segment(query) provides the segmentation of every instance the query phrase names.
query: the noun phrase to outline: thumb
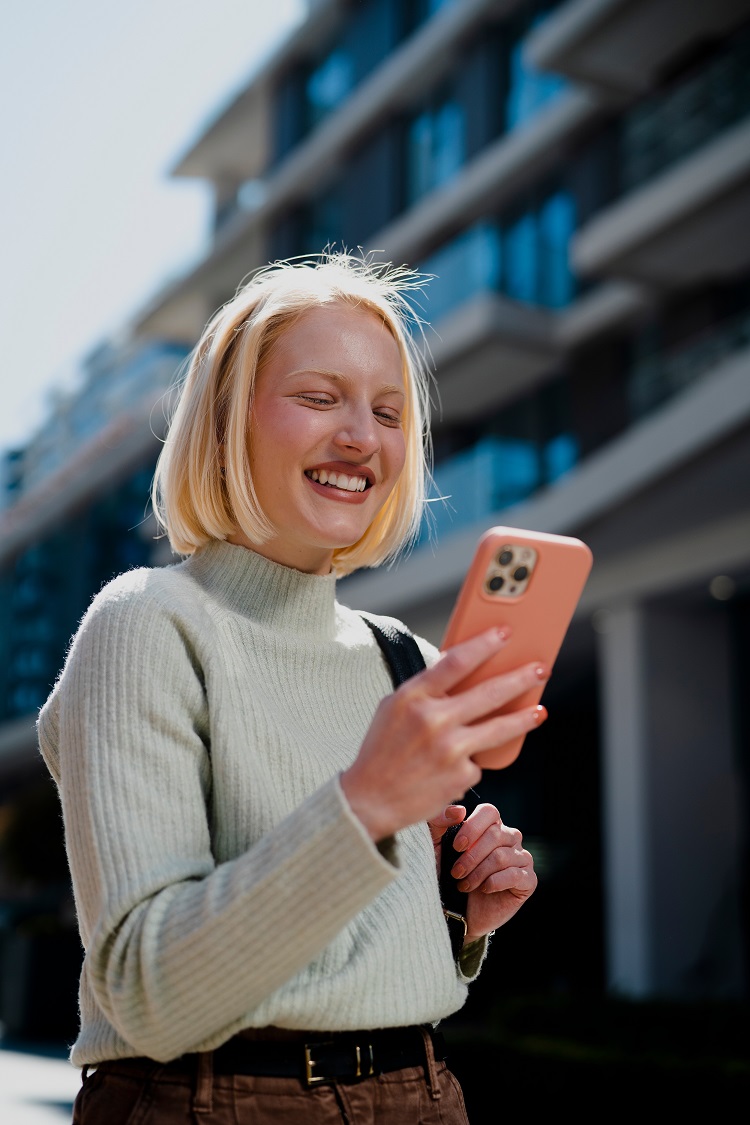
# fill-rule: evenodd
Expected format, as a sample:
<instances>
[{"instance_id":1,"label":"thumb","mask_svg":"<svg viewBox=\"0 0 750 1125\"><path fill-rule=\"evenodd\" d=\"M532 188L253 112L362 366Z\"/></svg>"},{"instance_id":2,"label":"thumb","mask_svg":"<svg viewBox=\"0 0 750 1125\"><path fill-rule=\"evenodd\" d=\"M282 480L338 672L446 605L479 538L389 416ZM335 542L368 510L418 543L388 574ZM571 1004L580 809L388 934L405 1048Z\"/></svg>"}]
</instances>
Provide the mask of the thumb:
<instances>
[{"instance_id":1,"label":"thumb","mask_svg":"<svg viewBox=\"0 0 750 1125\"><path fill-rule=\"evenodd\" d=\"M442 813L428 821L428 825L433 843L436 844L440 841L448 828L463 821L466 816L466 810L464 806L454 804L446 806Z\"/></svg>"}]
</instances>

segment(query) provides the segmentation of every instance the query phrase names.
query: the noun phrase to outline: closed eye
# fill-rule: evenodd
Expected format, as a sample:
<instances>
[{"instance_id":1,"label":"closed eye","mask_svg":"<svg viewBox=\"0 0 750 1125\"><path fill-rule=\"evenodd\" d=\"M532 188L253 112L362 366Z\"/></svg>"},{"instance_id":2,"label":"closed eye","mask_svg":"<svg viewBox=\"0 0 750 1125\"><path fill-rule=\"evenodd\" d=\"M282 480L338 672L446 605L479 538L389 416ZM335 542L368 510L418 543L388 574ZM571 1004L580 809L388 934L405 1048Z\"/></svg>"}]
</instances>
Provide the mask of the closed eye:
<instances>
[{"instance_id":1,"label":"closed eye","mask_svg":"<svg viewBox=\"0 0 750 1125\"><path fill-rule=\"evenodd\" d=\"M388 413L384 411L376 411L373 412L376 416L392 426L401 426L401 420L400 416Z\"/></svg>"},{"instance_id":2,"label":"closed eye","mask_svg":"<svg viewBox=\"0 0 750 1125\"><path fill-rule=\"evenodd\" d=\"M296 397L306 402L310 402L319 405L333 405L333 400L305 394L297 394Z\"/></svg>"}]
</instances>

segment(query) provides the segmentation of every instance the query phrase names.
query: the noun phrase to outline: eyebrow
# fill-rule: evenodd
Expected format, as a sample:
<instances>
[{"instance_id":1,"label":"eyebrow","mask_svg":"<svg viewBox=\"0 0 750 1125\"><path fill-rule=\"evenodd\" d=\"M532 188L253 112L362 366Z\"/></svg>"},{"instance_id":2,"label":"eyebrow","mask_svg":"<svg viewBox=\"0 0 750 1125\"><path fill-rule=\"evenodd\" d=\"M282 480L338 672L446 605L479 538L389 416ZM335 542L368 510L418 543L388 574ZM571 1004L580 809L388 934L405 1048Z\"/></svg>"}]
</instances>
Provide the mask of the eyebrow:
<instances>
[{"instance_id":1,"label":"eyebrow","mask_svg":"<svg viewBox=\"0 0 750 1125\"><path fill-rule=\"evenodd\" d=\"M308 375L322 375L338 383L350 383L355 381L352 378L339 372L323 368L301 368L286 374L290 378L295 376ZM383 385L379 390L380 394L397 394L406 399L406 393L403 387L391 383Z\"/></svg>"}]
</instances>

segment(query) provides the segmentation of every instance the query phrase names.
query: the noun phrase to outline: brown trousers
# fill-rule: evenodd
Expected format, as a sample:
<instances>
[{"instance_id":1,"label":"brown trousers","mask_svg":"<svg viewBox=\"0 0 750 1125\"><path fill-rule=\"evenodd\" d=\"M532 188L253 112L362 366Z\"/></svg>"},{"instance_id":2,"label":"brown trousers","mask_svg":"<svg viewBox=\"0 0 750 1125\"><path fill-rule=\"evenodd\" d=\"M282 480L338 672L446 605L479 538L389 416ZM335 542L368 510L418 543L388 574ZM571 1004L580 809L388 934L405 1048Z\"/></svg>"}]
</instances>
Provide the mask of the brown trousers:
<instances>
[{"instance_id":1,"label":"brown trousers","mask_svg":"<svg viewBox=\"0 0 750 1125\"><path fill-rule=\"evenodd\" d=\"M159 1063L106 1062L85 1077L74 1106L73 1125L280 1125L469 1125L460 1085L443 1061L436 1061L431 1041L425 1037L425 1066L410 1067L359 1080L339 1081L307 1088L299 1079L213 1074L211 1051L200 1056L194 1075L167 1072Z\"/></svg>"}]
</instances>

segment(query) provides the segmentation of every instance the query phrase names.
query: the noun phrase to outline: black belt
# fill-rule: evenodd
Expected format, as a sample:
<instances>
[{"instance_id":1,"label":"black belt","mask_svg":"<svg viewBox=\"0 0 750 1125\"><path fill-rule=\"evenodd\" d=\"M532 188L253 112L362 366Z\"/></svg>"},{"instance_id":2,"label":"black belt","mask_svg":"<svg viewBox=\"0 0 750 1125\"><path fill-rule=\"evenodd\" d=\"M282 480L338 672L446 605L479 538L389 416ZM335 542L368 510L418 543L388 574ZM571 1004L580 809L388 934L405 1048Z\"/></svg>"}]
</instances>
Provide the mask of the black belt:
<instances>
[{"instance_id":1,"label":"black belt","mask_svg":"<svg viewBox=\"0 0 750 1125\"><path fill-rule=\"evenodd\" d=\"M214 1073L221 1075L247 1075L277 1077L295 1077L308 1086L339 1080L359 1080L375 1075L413 1066L426 1066L426 1047L421 1028L411 1027L349 1032L300 1032L292 1038L276 1039L245 1038L241 1033L212 1051ZM182 1075L195 1072L199 1054L186 1054L163 1066L163 1072ZM436 1059L441 1060L445 1056L443 1035L426 1027L432 1041ZM111 1067L141 1067L145 1064L156 1065L152 1059L119 1059L115 1064L102 1064Z\"/></svg>"}]
</instances>

